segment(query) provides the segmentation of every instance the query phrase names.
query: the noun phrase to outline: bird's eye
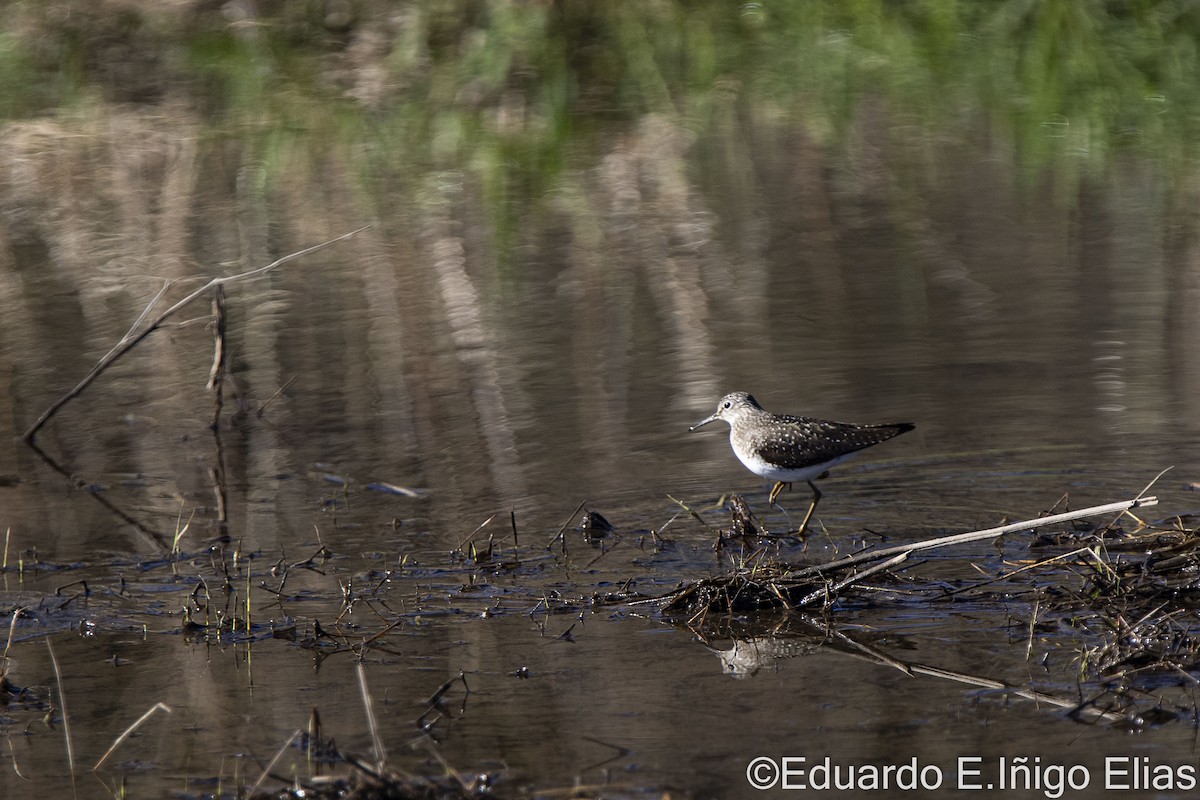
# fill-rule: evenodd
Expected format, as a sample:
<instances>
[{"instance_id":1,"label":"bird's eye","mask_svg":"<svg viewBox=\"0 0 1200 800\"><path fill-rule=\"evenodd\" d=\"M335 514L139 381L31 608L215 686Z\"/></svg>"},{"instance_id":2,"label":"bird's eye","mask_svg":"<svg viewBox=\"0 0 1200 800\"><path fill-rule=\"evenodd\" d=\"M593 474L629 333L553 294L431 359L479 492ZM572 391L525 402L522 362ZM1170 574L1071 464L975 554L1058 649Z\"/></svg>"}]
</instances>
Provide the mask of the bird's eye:
<instances>
[{"instance_id":1,"label":"bird's eye","mask_svg":"<svg viewBox=\"0 0 1200 800\"><path fill-rule=\"evenodd\" d=\"M728 400L727 400L723 402L722 407L726 409L727 409L731 408L732 404L732 402Z\"/></svg>"}]
</instances>

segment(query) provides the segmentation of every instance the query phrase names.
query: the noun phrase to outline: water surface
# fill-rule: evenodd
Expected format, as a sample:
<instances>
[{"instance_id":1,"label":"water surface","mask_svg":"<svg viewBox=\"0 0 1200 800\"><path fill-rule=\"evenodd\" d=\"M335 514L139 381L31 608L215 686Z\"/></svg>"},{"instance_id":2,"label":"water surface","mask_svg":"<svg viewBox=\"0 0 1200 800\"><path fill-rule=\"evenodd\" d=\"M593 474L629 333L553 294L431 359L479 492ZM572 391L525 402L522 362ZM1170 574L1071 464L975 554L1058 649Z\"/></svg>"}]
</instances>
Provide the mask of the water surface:
<instances>
[{"instance_id":1,"label":"water surface","mask_svg":"<svg viewBox=\"0 0 1200 800\"><path fill-rule=\"evenodd\" d=\"M206 77L130 101L101 82L92 105L12 114L0 141L2 423L0 527L8 531L4 618L18 607L7 679L28 691L0 716L11 766L0 779L5 796L62 796L70 790L62 718L66 707L80 786L101 791L89 770L121 732L157 701L167 705L109 758L99 776L135 796L207 796L249 786L314 710L341 748L364 755L373 748L357 677L360 660L391 764L437 775L440 757L463 772L500 772L509 785L612 784L606 794L747 797L746 765L758 756L954 766L959 757L1027 757L1085 766L1098 782L1104 756L1144 755L1170 765L1194 763L1194 723L1175 720L1130 736L1122 725L1074 722L1064 709L872 660L864 652L1079 699L1077 658L1093 641L1066 626L1029 633L1040 577L951 603L893 592L842 604L814 622L683 625L648 605L592 602L623 587L655 596L751 557L714 553L721 495L740 492L774 531L789 524L715 429L687 433L730 390L751 390L768 409L855 421L914 421L918 427L830 476L807 548L785 543L772 557L817 561L886 539L890 544L1034 517L1068 495L1072 508L1132 497L1165 468L1152 518L1194 512L1199 471L1195 161L1174 162L1150 127L1140 145L1084 153L1063 144L1055 124L1006 124L1001 101L967 100L951 118L907 106L867 65L833 105L803 91L774 95L750 77L780 65L712 75L694 95L677 83L662 39L658 68L675 102L651 103L620 94L595 49L568 68L507 66L502 90L487 82L497 34L485 19L462 27L422 9L295 49L332 83L304 96L269 27L206 18L186 64ZM16 438L126 333L166 280L173 283L151 316L213 276L236 274L369 223L367 232L227 290L229 367L217 437L211 429L213 338L207 299L190 307L123 357L41 430L37 443L72 476L59 474ZM1016 537L939 554L911 570L924 581L972 581L1037 557ZM587 543L572 512L582 505L614 523L613 535ZM748 641L779 634L734 668L722 661L741 629ZM411 34L432 84L402 85ZM447 63L473 63L483 76L446 95ZM556 75L581 81L567 108L547 107ZM868 31L845 19L820 35L824 47L856 34L864 48ZM310 774L302 751L287 749L273 772ZM686 31L721 38L726 29L697 12ZM780 500L797 521L809 497L800 486ZM219 82L214 64L256 65ZM443 705L424 717L431 696L449 680Z\"/></svg>"}]
</instances>

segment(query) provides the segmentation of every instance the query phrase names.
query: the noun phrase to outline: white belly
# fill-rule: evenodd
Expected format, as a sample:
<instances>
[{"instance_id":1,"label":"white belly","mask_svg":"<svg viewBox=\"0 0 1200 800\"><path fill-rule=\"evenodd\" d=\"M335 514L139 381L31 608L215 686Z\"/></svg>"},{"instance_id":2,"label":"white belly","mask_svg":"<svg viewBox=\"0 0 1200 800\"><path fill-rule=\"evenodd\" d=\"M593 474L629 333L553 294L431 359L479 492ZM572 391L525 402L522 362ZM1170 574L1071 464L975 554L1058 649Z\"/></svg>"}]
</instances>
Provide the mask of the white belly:
<instances>
[{"instance_id":1,"label":"white belly","mask_svg":"<svg viewBox=\"0 0 1200 800\"><path fill-rule=\"evenodd\" d=\"M797 469L782 469L774 466L751 453L745 455L737 453L739 460L751 471L767 480L786 483L799 482L813 480L832 467L845 461L858 453L849 453L821 463Z\"/></svg>"}]
</instances>

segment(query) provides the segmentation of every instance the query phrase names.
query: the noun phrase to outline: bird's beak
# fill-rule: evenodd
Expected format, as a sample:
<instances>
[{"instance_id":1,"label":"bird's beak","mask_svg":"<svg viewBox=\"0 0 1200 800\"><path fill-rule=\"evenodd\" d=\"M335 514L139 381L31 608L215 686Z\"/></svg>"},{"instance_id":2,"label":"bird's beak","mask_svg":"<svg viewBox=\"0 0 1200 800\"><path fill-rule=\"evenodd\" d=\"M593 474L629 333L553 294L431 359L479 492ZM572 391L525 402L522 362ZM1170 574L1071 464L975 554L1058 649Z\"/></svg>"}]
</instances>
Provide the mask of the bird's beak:
<instances>
[{"instance_id":1,"label":"bird's beak","mask_svg":"<svg viewBox=\"0 0 1200 800\"><path fill-rule=\"evenodd\" d=\"M714 413L708 417L692 426L689 428L689 432L694 431L703 426L718 419L718 414Z\"/></svg>"}]
</instances>

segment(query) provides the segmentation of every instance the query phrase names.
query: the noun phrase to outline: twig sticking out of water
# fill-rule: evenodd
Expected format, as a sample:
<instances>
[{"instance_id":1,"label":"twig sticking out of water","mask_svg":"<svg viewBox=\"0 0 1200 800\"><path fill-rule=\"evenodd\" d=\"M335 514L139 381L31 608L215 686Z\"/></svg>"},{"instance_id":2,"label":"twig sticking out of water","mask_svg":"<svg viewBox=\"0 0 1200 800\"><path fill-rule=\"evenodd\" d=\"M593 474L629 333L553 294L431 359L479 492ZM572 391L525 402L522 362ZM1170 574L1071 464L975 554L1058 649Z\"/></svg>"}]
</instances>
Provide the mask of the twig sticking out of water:
<instances>
[{"instance_id":1,"label":"twig sticking out of water","mask_svg":"<svg viewBox=\"0 0 1200 800\"><path fill-rule=\"evenodd\" d=\"M157 329L168 319L209 292L231 283L256 279L264 276L281 265L357 235L372 226L366 226L305 249L288 254L265 266L232 276L214 278L176 303L153 319L144 329L135 334L136 325L105 355L79 383L50 406L23 435L23 441L32 445L40 429L68 403L79 395L114 363ZM167 287L163 288L143 313L141 321L162 296Z\"/></svg>"},{"instance_id":2,"label":"twig sticking out of water","mask_svg":"<svg viewBox=\"0 0 1200 800\"><path fill-rule=\"evenodd\" d=\"M75 761L69 721L66 705L61 672L58 661L54 652L50 639L46 639L46 643L54 671L58 688L59 707L62 715L63 730L66 746L69 772L72 785L73 797L78 798L75 770Z\"/></svg>"},{"instance_id":3,"label":"twig sticking out of water","mask_svg":"<svg viewBox=\"0 0 1200 800\"><path fill-rule=\"evenodd\" d=\"M565 521L556 534L547 544L547 549L551 548L556 541L561 541L561 548L564 555L567 551L567 543L564 535L567 528L580 512L587 505L587 500L583 500L575 509L567 520Z\"/></svg>"},{"instance_id":4,"label":"twig sticking out of water","mask_svg":"<svg viewBox=\"0 0 1200 800\"><path fill-rule=\"evenodd\" d=\"M371 735L376 762L376 769L378 773L383 771L387 760L386 751L374 711L372 701L366 680L365 669L361 661L357 666L357 675L362 701L367 719L368 728Z\"/></svg>"},{"instance_id":5,"label":"twig sticking out of water","mask_svg":"<svg viewBox=\"0 0 1200 800\"><path fill-rule=\"evenodd\" d=\"M1126 513L1138 523L1140 527L1146 527L1145 523L1127 509L1120 512L1099 531L1096 534L1102 538ZM1139 500L1168 472L1174 468L1172 464L1159 472L1138 494L1134 499Z\"/></svg>"},{"instance_id":6,"label":"twig sticking out of water","mask_svg":"<svg viewBox=\"0 0 1200 800\"><path fill-rule=\"evenodd\" d=\"M154 714L159 711L163 711L167 713L171 713L171 708L159 701L120 734L104 754L92 768L93 773L99 770L112 753L136 730Z\"/></svg>"},{"instance_id":7,"label":"twig sticking out of water","mask_svg":"<svg viewBox=\"0 0 1200 800\"><path fill-rule=\"evenodd\" d=\"M263 769L259 777L250 789L246 796L251 797L257 796L258 789L265 780L270 774L275 765L283 755L294 743L302 738L303 732L296 728L287 740L283 743L269 762Z\"/></svg>"},{"instance_id":8,"label":"twig sticking out of water","mask_svg":"<svg viewBox=\"0 0 1200 800\"><path fill-rule=\"evenodd\" d=\"M678 505L695 519L712 531L713 528L702 516L685 503L669 494L666 494L667 498Z\"/></svg>"},{"instance_id":9,"label":"twig sticking out of water","mask_svg":"<svg viewBox=\"0 0 1200 800\"><path fill-rule=\"evenodd\" d=\"M0 681L3 681L7 676L10 663L9 654L15 633L15 629L17 622L24 612L24 607L17 607L12 612L7 639L2 654L0 654Z\"/></svg>"}]
</instances>

